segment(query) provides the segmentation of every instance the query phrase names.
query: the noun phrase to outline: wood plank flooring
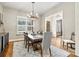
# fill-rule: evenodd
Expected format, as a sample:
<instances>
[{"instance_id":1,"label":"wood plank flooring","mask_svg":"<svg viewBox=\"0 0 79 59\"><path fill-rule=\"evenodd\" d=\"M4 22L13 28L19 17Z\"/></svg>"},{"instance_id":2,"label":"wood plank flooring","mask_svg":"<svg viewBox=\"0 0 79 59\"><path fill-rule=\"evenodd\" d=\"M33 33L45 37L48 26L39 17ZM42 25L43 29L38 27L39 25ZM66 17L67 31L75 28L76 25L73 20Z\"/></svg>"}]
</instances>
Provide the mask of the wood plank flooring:
<instances>
[{"instance_id":1,"label":"wood plank flooring","mask_svg":"<svg viewBox=\"0 0 79 59\"><path fill-rule=\"evenodd\" d=\"M70 53L71 54L67 57L76 57L75 54L75 49L71 49L70 46L67 51L67 47L66 44L63 48L62 40L61 37L57 37L59 38L52 38L52 40L51 44L55 46L64 50Z\"/></svg>"},{"instance_id":2,"label":"wood plank flooring","mask_svg":"<svg viewBox=\"0 0 79 59\"><path fill-rule=\"evenodd\" d=\"M62 42L61 38L52 38L51 43L53 45L57 47L65 50L71 54L67 57L76 57L75 54L75 50L70 48L69 47L68 51L65 45L63 49L63 47L61 42ZM11 57L13 53L13 43L15 42L9 42L9 45L4 52L4 57Z\"/></svg>"},{"instance_id":3,"label":"wood plank flooring","mask_svg":"<svg viewBox=\"0 0 79 59\"><path fill-rule=\"evenodd\" d=\"M2 57L11 57L13 53L13 42L9 42L8 46L7 46L3 52L1 53Z\"/></svg>"}]
</instances>

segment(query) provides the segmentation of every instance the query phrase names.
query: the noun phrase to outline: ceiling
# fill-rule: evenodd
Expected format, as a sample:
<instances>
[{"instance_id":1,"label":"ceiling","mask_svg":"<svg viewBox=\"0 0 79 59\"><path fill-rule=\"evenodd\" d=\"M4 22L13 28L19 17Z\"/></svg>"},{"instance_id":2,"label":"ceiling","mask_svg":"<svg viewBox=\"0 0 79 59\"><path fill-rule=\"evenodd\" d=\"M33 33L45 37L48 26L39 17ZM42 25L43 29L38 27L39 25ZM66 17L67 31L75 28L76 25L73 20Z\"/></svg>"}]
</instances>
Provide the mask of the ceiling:
<instances>
[{"instance_id":1,"label":"ceiling","mask_svg":"<svg viewBox=\"0 0 79 59\"><path fill-rule=\"evenodd\" d=\"M12 8L23 11L29 13L32 11L32 3L30 2L1 2L0 4L6 7ZM39 14L40 15L44 14L45 12L46 14L46 10L47 11L54 6L60 3L56 2L35 2L35 6L34 4L35 8L35 12Z\"/></svg>"}]
</instances>

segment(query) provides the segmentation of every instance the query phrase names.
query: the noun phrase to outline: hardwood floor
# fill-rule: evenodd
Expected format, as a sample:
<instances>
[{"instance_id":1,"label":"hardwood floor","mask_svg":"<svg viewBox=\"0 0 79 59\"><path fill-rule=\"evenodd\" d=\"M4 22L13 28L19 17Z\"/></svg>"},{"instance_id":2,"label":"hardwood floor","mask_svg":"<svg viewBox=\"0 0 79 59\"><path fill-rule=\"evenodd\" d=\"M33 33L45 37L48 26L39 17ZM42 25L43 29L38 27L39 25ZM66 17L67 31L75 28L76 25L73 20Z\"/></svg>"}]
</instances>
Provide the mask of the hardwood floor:
<instances>
[{"instance_id":1,"label":"hardwood floor","mask_svg":"<svg viewBox=\"0 0 79 59\"><path fill-rule=\"evenodd\" d=\"M69 46L67 51L67 47L66 44L63 48L62 40L61 37L57 37L59 38L52 38L52 43L51 44L55 46L64 50L70 53L71 54L67 57L76 57L75 54L75 49L71 49Z\"/></svg>"},{"instance_id":2,"label":"hardwood floor","mask_svg":"<svg viewBox=\"0 0 79 59\"><path fill-rule=\"evenodd\" d=\"M60 37L58 38L52 38L51 44L57 47L65 50L71 54L67 57L76 57L75 54L75 50L70 48L69 47L68 51L65 45L63 49L63 47L61 38ZM10 42L9 45L4 52L4 56L7 57L11 57L13 53L13 43L15 42Z\"/></svg>"},{"instance_id":3,"label":"hardwood floor","mask_svg":"<svg viewBox=\"0 0 79 59\"><path fill-rule=\"evenodd\" d=\"M13 52L13 42L9 42L8 46L7 46L3 52L1 53L2 57L11 57Z\"/></svg>"},{"instance_id":4,"label":"hardwood floor","mask_svg":"<svg viewBox=\"0 0 79 59\"><path fill-rule=\"evenodd\" d=\"M11 57L13 53L13 42L11 42L10 41L9 46L6 52L5 56L7 57Z\"/></svg>"}]
</instances>

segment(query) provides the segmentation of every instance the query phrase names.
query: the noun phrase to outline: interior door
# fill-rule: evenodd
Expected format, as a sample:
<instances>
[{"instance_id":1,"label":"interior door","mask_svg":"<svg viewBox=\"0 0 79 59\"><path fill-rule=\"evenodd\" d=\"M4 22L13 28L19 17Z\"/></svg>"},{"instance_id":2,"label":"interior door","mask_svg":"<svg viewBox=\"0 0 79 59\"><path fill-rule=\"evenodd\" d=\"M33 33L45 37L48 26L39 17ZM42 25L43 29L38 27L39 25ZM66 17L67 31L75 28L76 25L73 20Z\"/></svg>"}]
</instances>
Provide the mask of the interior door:
<instances>
[{"instance_id":1,"label":"interior door","mask_svg":"<svg viewBox=\"0 0 79 59\"><path fill-rule=\"evenodd\" d=\"M57 20L56 24L57 22L56 26L56 30L57 36L62 36L62 20Z\"/></svg>"}]
</instances>

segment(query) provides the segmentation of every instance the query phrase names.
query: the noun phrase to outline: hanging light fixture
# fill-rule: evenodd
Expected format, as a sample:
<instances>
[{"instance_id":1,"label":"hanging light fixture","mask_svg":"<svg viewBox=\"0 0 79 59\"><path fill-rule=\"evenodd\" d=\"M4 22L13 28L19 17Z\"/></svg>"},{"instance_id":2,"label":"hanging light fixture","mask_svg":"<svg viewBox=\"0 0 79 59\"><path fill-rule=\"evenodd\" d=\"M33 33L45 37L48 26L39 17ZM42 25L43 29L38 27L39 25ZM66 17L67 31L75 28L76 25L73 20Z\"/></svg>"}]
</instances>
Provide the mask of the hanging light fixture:
<instances>
[{"instance_id":1,"label":"hanging light fixture","mask_svg":"<svg viewBox=\"0 0 79 59\"><path fill-rule=\"evenodd\" d=\"M34 6L35 2L32 2L32 10L31 14L27 15L27 16L33 20L38 19L39 18L38 13L35 13L35 12L34 8L35 10Z\"/></svg>"}]
</instances>

